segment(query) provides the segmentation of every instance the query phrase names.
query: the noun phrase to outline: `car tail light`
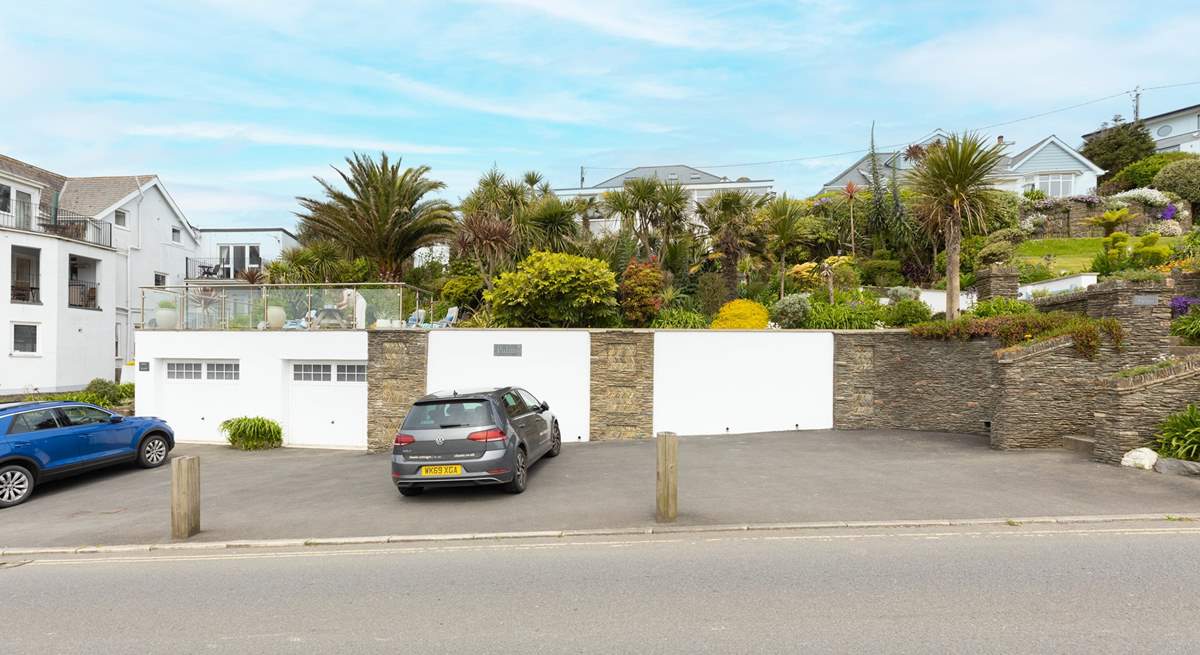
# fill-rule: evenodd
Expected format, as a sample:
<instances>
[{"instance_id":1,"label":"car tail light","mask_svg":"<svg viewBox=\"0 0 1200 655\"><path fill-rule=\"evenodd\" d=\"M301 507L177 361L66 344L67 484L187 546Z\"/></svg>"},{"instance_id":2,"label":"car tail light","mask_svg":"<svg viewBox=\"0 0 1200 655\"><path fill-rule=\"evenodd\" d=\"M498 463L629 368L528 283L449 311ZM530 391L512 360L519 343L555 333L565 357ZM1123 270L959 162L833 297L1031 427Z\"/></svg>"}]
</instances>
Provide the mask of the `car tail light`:
<instances>
[{"instance_id":1,"label":"car tail light","mask_svg":"<svg viewBox=\"0 0 1200 655\"><path fill-rule=\"evenodd\" d=\"M502 429L494 428L489 430L474 432L468 435L467 439L473 441L481 442L496 441L502 441L506 439L506 434Z\"/></svg>"},{"instance_id":2,"label":"car tail light","mask_svg":"<svg viewBox=\"0 0 1200 655\"><path fill-rule=\"evenodd\" d=\"M415 437L411 435L398 433L395 437L394 444L401 446L411 444L415 442Z\"/></svg>"}]
</instances>

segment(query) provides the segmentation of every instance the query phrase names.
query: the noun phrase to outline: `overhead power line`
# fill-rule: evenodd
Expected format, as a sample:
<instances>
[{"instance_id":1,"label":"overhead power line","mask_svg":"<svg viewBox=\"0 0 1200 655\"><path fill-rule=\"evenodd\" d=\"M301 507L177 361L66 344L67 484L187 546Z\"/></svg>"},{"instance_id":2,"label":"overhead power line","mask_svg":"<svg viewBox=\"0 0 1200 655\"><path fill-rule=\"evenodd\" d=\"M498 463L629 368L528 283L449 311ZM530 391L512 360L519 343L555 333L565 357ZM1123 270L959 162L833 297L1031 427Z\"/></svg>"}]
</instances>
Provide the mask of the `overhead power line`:
<instances>
[{"instance_id":1,"label":"overhead power line","mask_svg":"<svg viewBox=\"0 0 1200 655\"><path fill-rule=\"evenodd\" d=\"M1010 125L1088 106L1137 92L1137 87L1098 98L1014 119L973 128L968 131L980 131ZM866 153L870 149L856 149L847 151L773 160L695 166L702 169L738 168L756 166L785 164ZM1180 83L1140 88L1142 92L1190 86L1200 85L1200 81ZM583 170L627 170L629 167L583 166ZM905 147L916 140L910 140L902 143L877 146L884 149Z\"/></svg>"}]
</instances>

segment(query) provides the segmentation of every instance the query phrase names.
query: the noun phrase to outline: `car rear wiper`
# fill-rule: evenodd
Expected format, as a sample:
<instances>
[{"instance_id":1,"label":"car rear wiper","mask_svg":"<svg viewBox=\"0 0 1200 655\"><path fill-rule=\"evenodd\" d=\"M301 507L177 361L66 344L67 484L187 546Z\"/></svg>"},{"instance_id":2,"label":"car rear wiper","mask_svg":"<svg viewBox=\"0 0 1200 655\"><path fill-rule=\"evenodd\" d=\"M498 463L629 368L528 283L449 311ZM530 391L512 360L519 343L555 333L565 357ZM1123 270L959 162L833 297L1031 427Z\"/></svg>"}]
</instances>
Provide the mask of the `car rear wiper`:
<instances>
[{"instance_id":1,"label":"car rear wiper","mask_svg":"<svg viewBox=\"0 0 1200 655\"><path fill-rule=\"evenodd\" d=\"M439 427L443 429L453 428L460 427L466 427L468 424L440 424Z\"/></svg>"}]
</instances>

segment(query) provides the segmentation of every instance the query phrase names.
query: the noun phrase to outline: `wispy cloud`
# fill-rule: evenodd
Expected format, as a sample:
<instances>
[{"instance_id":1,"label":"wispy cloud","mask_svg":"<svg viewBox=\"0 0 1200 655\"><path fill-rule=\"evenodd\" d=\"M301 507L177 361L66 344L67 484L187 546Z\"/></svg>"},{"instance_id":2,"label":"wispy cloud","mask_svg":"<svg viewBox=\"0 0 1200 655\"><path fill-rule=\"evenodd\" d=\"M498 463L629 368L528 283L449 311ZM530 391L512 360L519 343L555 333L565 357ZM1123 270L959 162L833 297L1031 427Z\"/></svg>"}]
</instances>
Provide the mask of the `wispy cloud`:
<instances>
[{"instance_id":1,"label":"wispy cloud","mask_svg":"<svg viewBox=\"0 0 1200 655\"><path fill-rule=\"evenodd\" d=\"M541 96L525 96L510 99L489 97L468 93L422 81L394 73L383 73L384 77L393 89L410 96L416 97L445 106L483 113L527 120L541 120L559 123L576 124L587 124L599 121L605 116L605 110L597 104L581 100L572 94L564 91Z\"/></svg>"},{"instance_id":2,"label":"wispy cloud","mask_svg":"<svg viewBox=\"0 0 1200 655\"><path fill-rule=\"evenodd\" d=\"M142 125L128 128L125 133L132 136L154 137L191 140L209 140L242 142L267 145L294 146L334 149L379 150L403 153L432 154L456 154L466 152L464 148L448 146L420 144L356 136L324 134L281 130L260 125L244 124L195 122L169 125Z\"/></svg>"}]
</instances>

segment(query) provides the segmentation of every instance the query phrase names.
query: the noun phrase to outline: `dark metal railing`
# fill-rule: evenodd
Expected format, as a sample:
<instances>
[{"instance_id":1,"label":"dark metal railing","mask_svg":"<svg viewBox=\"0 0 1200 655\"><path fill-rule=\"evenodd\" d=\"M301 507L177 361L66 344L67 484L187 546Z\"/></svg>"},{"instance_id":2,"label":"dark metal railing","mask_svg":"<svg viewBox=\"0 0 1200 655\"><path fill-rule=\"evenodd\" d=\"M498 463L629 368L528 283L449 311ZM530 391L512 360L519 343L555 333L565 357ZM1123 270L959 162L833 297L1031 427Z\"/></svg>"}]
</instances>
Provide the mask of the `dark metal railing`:
<instances>
[{"instance_id":1,"label":"dark metal railing","mask_svg":"<svg viewBox=\"0 0 1200 655\"><path fill-rule=\"evenodd\" d=\"M13 279L11 289L11 303L39 304L41 302L40 293L40 288L35 281L32 283Z\"/></svg>"},{"instance_id":2,"label":"dark metal railing","mask_svg":"<svg viewBox=\"0 0 1200 655\"><path fill-rule=\"evenodd\" d=\"M45 205L33 206L31 202L11 199L7 207L0 206L0 227L53 235L108 247L112 246L112 225L59 208L54 210Z\"/></svg>"},{"instance_id":3,"label":"dark metal railing","mask_svg":"<svg viewBox=\"0 0 1200 655\"><path fill-rule=\"evenodd\" d=\"M228 261L223 261L218 258L186 258L186 280L231 280L240 278L240 274L245 270L253 270L264 271L268 262L264 261L259 265L245 265L242 271L236 270L235 265Z\"/></svg>"},{"instance_id":4,"label":"dark metal railing","mask_svg":"<svg viewBox=\"0 0 1200 655\"><path fill-rule=\"evenodd\" d=\"M98 283L93 281L75 280L68 281L68 305L73 308L94 309L98 309Z\"/></svg>"}]
</instances>

